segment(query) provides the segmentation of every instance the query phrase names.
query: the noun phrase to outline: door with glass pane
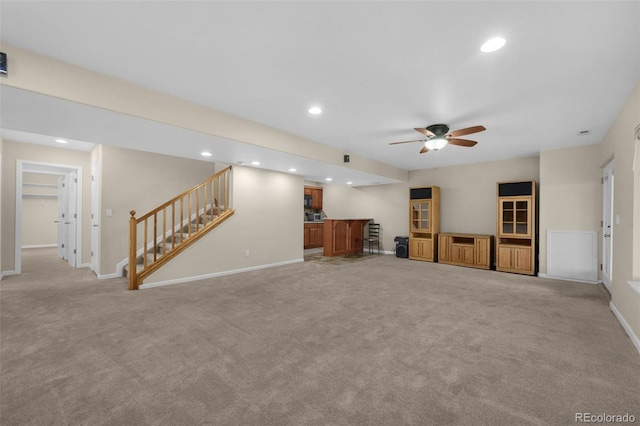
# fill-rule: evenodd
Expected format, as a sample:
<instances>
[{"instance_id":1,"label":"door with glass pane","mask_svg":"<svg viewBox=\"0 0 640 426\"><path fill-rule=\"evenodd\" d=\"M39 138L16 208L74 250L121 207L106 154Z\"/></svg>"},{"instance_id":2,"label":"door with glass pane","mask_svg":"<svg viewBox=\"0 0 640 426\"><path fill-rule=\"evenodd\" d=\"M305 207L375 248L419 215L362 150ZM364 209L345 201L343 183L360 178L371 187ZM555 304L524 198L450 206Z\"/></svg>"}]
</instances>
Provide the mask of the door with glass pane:
<instances>
[{"instance_id":1,"label":"door with glass pane","mask_svg":"<svg viewBox=\"0 0 640 426\"><path fill-rule=\"evenodd\" d=\"M531 237L532 234L531 197L509 197L509 198L499 198L499 224L498 228L499 236L504 237Z\"/></svg>"},{"instance_id":2,"label":"door with glass pane","mask_svg":"<svg viewBox=\"0 0 640 426\"><path fill-rule=\"evenodd\" d=\"M430 208L431 200L415 200L411 202L411 231L422 231L429 232L431 227L430 216Z\"/></svg>"}]
</instances>

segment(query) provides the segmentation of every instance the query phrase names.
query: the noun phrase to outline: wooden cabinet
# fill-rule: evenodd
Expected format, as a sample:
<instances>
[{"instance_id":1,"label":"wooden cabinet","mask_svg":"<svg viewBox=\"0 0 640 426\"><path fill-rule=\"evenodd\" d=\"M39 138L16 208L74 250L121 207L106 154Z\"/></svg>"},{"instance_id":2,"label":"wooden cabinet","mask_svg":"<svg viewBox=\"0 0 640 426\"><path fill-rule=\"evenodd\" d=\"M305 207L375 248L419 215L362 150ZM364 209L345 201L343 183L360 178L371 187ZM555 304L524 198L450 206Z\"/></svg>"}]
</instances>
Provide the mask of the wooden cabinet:
<instances>
[{"instance_id":1,"label":"wooden cabinet","mask_svg":"<svg viewBox=\"0 0 640 426\"><path fill-rule=\"evenodd\" d=\"M324 235L323 223L320 222L316 223L304 223L304 249L323 247Z\"/></svg>"},{"instance_id":2,"label":"wooden cabinet","mask_svg":"<svg viewBox=\"0 0 640 426\"><path fill-rule=\"evenodd\" d=\"M492 257L493 235L469 234L443 234L438 234L438 262L441 263L465 266L483 269L491 269Z\"/></svg>"},{"instance_id":3,"label":"wooden cabinet","mask_svg":"<svg viewBox=\"0 0 640 426\"><path fill-rule=\"evenodd\" d=\"M533 253L531 247L510 246L503 244L498 246L497 270L512 272L523 273L528 274L533 268L532 259L533 261Z\"/></svg>"},{"instance_id":4,"label":"wooden cabinet","mask_svg":"<svg viewBox=\"0 0 640 426\"><path fill-rule=\"evenodd\" d=\"M311 196L311 209L317 210L321 210L323 207L323 188L319 187L315 187L305 186L304 189L304 195Z\"/></svg>"},{"instance_id":5,"label":"wooden cabinet","mask_svg":"<svg viewBox=\"0 0 640 426\"><path fill-rule=\"evenodd\" d=\"M329 219L325 219L324 224L324 247L323 256L338 256L357 253L361 253L363 248L363 240L364 228L370 219L349 219L345 220Z\"/></svg>"},{"instance_id":6,"label":"wooden cabinet","mask_svg":"<svg viewBox=\"0 0 640 426\"><path fill-rule=\"evenodd\" d=\"M409 201L409 258L414 260L431 261L435 261L437 257L436 249L437 245L437 235L439 231L439 217L440 187L432 186L434 187L410 188Z\"/></svg>"},{"instance_id":7,"label":"wooden cabinet","mask_svg":"<svg viewBox=\"0 0 640 426\"><path fill-rule=\"evenodd\" d=\"M533 275L536 271L536 183L534 179L529 181L503 182L497 184L497 209L496 270L500 271Z\"/></svg>"}]
</instances>

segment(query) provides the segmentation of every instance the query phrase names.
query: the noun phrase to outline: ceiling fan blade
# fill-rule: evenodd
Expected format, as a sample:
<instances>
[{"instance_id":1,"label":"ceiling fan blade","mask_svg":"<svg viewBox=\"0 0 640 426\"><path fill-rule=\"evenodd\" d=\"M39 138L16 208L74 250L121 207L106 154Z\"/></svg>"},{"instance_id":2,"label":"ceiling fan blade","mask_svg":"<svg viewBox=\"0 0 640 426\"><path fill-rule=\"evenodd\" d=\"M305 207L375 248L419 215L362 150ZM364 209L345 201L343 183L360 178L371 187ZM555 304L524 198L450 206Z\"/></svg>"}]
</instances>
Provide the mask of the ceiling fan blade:
<instances>
[{"instance_id":1,"label":"ceiling fan blade","mask_svg":"<svg viewBox=\"0 0 640 426\"><path fill-rule=\"evenodd\" d=\"M429 150L426 146L424 147L420 150L420 154L425 153L429 151Z\"/></svg>"},{"instance_id":2,"label":"ceiling fan blade","mask_svg":"<svg viewBox=\"0 0 640 426\"><path fill-rule=\"evenodd\" d=\"M485 130L487 129L483 126L479 125L480 126L475 126L467 128L457 130L450 132L445 136L449 137L456 137L470 134L480 132Z\"/></svg>"},{"instance_id":3,"label":"ceiling fan blade","mask_svg":"<svg viewBox=\"0 0 640 426\"><path fill-rule=\"evenodd\" d=\"M424 135L430 137L435 137L436 135L432 132L428 130L425 128L415 128L413 129Z\"/></svg>"},{"instance_id":4,"label":"ceiling fan blade","mask_svg":"<svg viewBox=\"0 0 640 426\"><path fill-rule=\"evenodd\" d=\"M407 143L420 142L424 142L424 139L419 139L417 140L412 140L406 141L394 142L388 144L390 145L402 144Z\"/></svg>"},{"instance_id":5,"label":"ceiling fan blade","mask_svg":"<svg viewBox=\"0 0 640 426\"><path fill-rule=\"evenodd\" d=\"M471 140L452 138L454 139L448 139L448 143L454 145L456 145L466 147L472 147L476 145L478 143L475 141Z\"/></svg>"}]
</instances>

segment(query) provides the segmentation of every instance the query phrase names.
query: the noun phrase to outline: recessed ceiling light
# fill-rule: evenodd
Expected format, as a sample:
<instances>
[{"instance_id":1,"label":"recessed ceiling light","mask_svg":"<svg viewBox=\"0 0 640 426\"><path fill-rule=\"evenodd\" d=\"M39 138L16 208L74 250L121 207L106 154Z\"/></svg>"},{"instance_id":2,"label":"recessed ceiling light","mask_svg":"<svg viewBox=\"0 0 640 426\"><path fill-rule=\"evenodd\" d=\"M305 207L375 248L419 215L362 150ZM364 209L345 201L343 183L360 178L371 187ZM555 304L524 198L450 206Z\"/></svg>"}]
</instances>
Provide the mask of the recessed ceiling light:
<instances>
[{"instance_id":1,"label":"recessed ceiling light","mask_svg":"<svg viewBox=\"0 0 640 426\"><path fill-rule=\"evenodd\" d=\"M352 185L353 182L349 181L348 180L347 185Z\"/></svg>"},{"instance_id":2,"label":"recessed ceiling light","mask_svg":"<svg viewBox=\"0 0 640 426\"><path fill-rule=\"evenodd\" d=\"M481 47L481 51L486 53L495 51L501 48L505 45L506 41L505 39L500 37L496 37L489 40L484 43Z\"/></svg>"},{"instance_id":3,"label":"recessed ceiling light","mask_svg":"<svg viewBox=\"0 0 640 426\"><path fill-rule=\"evenodd\" d=\"M329 177L324 180L328 181L332 181L332 178Z\"/></svg>"},{"instance_id":4,"label":"recessed ceiling light","mask_svg":"<svg viewBox=\"0 0 640 426\"><path fill-rule=\"evenodd\" d=\"M289 168L289 172L295 172L298 171L294 168Z\"/></svg>"},{"instance_id":5,"label":"recessed ceiling light","mask_svg":"<svg viewBox=\"0 0 640 426\"><path fill-rule=\"evenodd\" d=\"M258 161L253 161L251 164L255 166L261 165L260 164L260 162Z\"/></svg>"},{"instance_id":6,"label":"recessed ceiling light","mask_svg":"<svg viewBox=\"0 0 640 426\"><path fill-rule=\"evenodd\" d=\"M61 139L56 139L56 142L62 144L67 144L68 142L68 141Z\"/></svg>"},{"instance_id":7,"label":"recessed ceiling light","mask_svg":"<svg viewBox=\"0 0 640 426\"><path fill-rule=\"evenodd\" d=\"M208 157L212 156L212 154L211 153L207 151L203 151L202 153L201 151L201 156Z\"/></svg>"},{"instance_id":8,"label":"recessed ceiling light","mask_svg":"<svg viewBox=\"0 0 640 426\"><path fill-rule=\"evenodd\" d=\"M317 115L322 113L322 109L319 107L315 106L310 108L309 109L308 111L310 114Z\"/></svg>"}]
</instances>

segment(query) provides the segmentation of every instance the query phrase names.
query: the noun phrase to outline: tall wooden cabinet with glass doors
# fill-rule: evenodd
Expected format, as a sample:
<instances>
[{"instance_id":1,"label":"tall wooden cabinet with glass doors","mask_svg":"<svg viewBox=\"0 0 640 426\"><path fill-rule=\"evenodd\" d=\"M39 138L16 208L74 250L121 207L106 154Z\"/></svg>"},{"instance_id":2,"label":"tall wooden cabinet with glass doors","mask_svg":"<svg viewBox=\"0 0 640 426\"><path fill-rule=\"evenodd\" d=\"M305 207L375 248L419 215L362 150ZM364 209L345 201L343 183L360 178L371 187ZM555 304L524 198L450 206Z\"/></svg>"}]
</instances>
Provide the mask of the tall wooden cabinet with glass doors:
<instances>
[{"instance_id":1,"label":"tall wooden cabinet with glass doors","mask_svg":"<svg viewBox=\"0 0 640 426\"><path fill-rule=\"evenodd\" d=\"M410 215L409 220L410 224L409 235L409 258L414 260L429 261L433 262L437 260L437 237L439 230L440 188L436 186L430 187L410 188L409 213Z\"/></svg>"},{"instance_id":2,"label":"tall wooden cabinet with glass doors","mask_svg":"<svg viewBox=\"0 0 640 426\"><path fill-rule=\"evenodd\" d=\"M534 275L536 267L535 257L536 253L536 183L534 179L530 181L508 182L501 182L497 184L497 227L496 250L496 270L515 273Z\"/></svg>"}]
</instances>

